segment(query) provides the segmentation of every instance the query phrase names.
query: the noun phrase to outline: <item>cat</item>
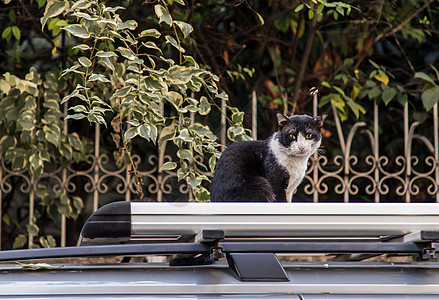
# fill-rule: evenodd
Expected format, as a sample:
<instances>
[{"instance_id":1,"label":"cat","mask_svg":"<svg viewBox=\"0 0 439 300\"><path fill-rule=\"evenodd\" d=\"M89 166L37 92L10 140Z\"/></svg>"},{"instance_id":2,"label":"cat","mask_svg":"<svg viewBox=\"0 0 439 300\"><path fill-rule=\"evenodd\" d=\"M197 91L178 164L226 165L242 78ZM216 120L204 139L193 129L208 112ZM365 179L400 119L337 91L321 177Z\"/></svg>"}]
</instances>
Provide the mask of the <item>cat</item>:
<instances>
[{"instance_id":1,"label":"cat","mask_svg":"<svg viewBox=\"0 0 439 300\"><path fill-rule=\"evenodd\" d=\"M291 202L293 193L304 177L309 157L317 151L321 144L322 137L321 130L327 115L313 117L306 115L295 115L288 117L280 113L276 113L278 127L278 131L266 140L248 141L238 142L231 145L225 150L218 161L210 187L211 202Z\"/></svg>"}]
</instances>

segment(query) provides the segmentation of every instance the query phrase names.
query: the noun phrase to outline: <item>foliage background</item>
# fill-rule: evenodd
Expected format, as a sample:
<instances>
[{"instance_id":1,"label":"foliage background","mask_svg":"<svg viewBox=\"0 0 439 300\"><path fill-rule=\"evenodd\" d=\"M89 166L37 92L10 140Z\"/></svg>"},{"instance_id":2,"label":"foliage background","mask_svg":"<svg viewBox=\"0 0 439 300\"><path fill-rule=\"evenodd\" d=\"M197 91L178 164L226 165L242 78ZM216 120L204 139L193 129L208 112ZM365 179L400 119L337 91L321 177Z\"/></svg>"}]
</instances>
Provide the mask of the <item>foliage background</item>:
<instances>
[{"instance_id":1,"label":"foliage background","mask_svg":"<svg viewBox=\"0 0 439 300\"><path fill-rule=\"evenodd\" d=\"M311 87L319 89L320 111L331 114L334 106L346 129L359 119L371 124L373 104L378 102L382 127L380 151L394 157L405 150L399 146L402 127L403 106L407 102L410 108L410 119L421 123L420 131L432 132L430 110L439 100L439 79L438 0L324 1L229 1L219 0L197 1L104 1L99 4L108 7L124 6L123 10L110 12L105 18L114 20L117 12L121 26L112 28L124 37L129 49L136 48L127 36L137 37L145 30L156 30L160 37L155 39L155 31L150 31L147 39L161 49L164 57L183 67L197 66L211 77L211 87L195 92L198 119L201 126L208 125L214 136L219 134L219 113L215 106L221 97L227 97L231 129L228 136L233 139L244 139L250 125L250 98L254 90L258 98L258 139L267 138L275 130L274 110L290 113L312 113ZM90 121L108 125L103 130L102 149L124 159L119 162L130 164L130 154L152 151L155 146L145 141L158 139L163 129L185 123L178 105L165 105L166 121L158 113L128 120L126 111L114 99L114 93L121 90L129 79L128 72L117 69L144 54L151 48L125 54L117 50L125 41L113 32L96 43L62 27L95 22L79 12L94 16L89 7L72 15L63 13L78 1L29 0L15 1L4 0L0 10L0 29L2 36L0 47L0 140L1 160L13 169L25 169L37 177L46 169L58 165L65 166L72 161L80 164L93 149ZM81 221L88 213L81 213L84 205L81 195L71 195L62 191L50 194L44 184L36 190L39 203L34 224L28 224L28 208L8 193L2 198L2 237L11 235L18 238L2 242L9 247L23 247L29 234L41 237L38 241L41 246L55 245L57 238L42 228L61 215ZM176 161L187 165L181 177L192 182L191 186L205 192L202 175L191 171L194 164L192 150L195 145L183 136L173 151L182 151ZM76 74L59 77L77 63L90 76L97 75L89 82L102 102L85 106L80 97L65 98L76 91L91 99L94 95L86 95L85 90L75 90L80 79ZM112 72L103 59L105 55L83 59L85 53L78 43L108 54L117 70ZM338 141L329 129L325 131L325 147L328 158L340 153ZM217 158L219 146L212 135L205 133L200 140L214 145L209 154ZM170 66L160 59L155 48L153 70L169 70ZM191 93L171 82L168 89L190 98ZM209 101L209 109L200 105L203 92L214 95ZM140 125L150 125L148 133L140 132ZM127 138L128 125L138 128ZM157 13L157 4L167 9L165 14ZM193 31L188 36L182 28L186 28L187 23ZM174 37L176 43L165 40L166 36ZM65 102L77 110L67 111ZM365 150L357 144L358 156ZM194 62L183 59L183 55L194 58ZM170 23L169 17L183 23ZM75 221L70 221L71 228L77 228ZM117 41L108 43L111 34ZM206 200L206 194L200 193L199 198ZM115 53L120 57L115 60L111 53ZM71 120L63 119L69 112ZM174 134L170 140L182 135ZM178 168L171 163L168 168ZM64 130L67 121L69 130Z\"/></svg>"}]
</instances>

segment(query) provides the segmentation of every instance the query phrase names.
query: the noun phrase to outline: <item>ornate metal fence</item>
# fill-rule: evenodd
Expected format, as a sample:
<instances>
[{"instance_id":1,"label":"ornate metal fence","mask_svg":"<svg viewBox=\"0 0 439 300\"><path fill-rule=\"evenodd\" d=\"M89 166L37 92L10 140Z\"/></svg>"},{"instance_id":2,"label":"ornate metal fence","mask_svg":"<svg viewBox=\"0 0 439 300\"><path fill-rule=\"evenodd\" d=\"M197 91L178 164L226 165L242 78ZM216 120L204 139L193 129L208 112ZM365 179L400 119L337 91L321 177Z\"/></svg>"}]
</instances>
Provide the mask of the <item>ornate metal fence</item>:
<instances>
[{"instance_id":1,"label":"ornate metal fence","mask_svg":"<svg viewBox=\"0 0 439 300\"><path fill-rule=\"evenodd\" d=\"M328 130L337 134L339 145L339 153L333 157L326 155L316 155L312 158L305 179L292 201L305 201L356 202L360 201L381 202L439 202L439 156L438 127L438 108L436 104L431 112L433 121L431 129L432 136L426 136L416 133L420 123L409 121L409 105L404 106L404 118L400 120L403 129L400 137L403 144L403 153L394 157L389 157L380 153L380 136L379 107L375 102L373 109L372 124L358 122L349 127L339 121L335 108ZM80 194L89 211L93 211L104 204L116 200L132 200L136 198L133 178L128 166L118 168L110 156L102 152L99 143L101 134L99 125L95 125L95 145L94 154L89 155L87 163L80 168L73 164L66 168L56 167L52 170L46 170L38 181L31 177L24 171L13 171L2 159L0 177L0 201L9 194L15 193L14 197L21 197L21 201L29 205L29 223L33 221L36 195L35 190L39 183L43 183L55 192L61 190L71 194ZM134 155L135 162L139 167L139 175L143 177L147 197L146 201L185 201L190 200L188 187L183 183L177 181L177 174L169 171L160 172L160 167L172 157L157 149L155 153L151 153L142 160L140 156ZM252 109L252 136L256 138L257 124L257 98L253 94ZM60 246L66 246L66 219L61 217L60 224L61 229ZM221 119L220 141L226 145L226 120L224 115ZM424 149L420 155L413 155L412 151L415 141L420 143L420 148ZM361 156L355 152L358 145L369 154ZM317 96L314 96L314 114L317 114ZM34 240L29 236L29 247ZM225 102L221 107L225 114Z\"/></svg>"}]
</instances>

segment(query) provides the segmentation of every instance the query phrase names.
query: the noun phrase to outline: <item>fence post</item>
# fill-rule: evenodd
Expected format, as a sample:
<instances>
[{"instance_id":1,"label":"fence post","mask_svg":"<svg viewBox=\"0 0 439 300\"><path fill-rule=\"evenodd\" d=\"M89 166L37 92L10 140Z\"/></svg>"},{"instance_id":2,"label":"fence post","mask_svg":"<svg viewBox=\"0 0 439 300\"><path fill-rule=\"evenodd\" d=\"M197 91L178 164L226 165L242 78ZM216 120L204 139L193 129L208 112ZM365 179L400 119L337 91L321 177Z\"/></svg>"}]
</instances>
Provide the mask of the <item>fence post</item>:
<instances>
[{"instance_id":1,"label":"fence post","mask_svg":"<svg viewBox=\"0 0 439 300\"><path fill-rule=\"evenodd\" d=\"M256 92L257 91L253 90L252 95L252 136L253 140L257 140L257 101Z\"/></svg>"},{"instance_id":2,"label":"fence post","mask_svg":"<svg viewBox=\"0 0 439 300\"><path fill-rule=\"evenodd\" d=\"M313 202L317 203L318 201L318 196L319 196L317 187L318 179L318 154L317 152L313 154L314 158L313 181L314 186L313 191ZM315 91L311 93L313 96L313 117L317 116L318 112L318 90L316 89Z\"/></svg>"},{"instance_id":3,"label":"fence post","mask_svg":"<svg viewBox=\"0 0 439 300\"><path fill-rule=\"evenodd\" d=\"M408 102L406 102L404 106L404 153L406 161L405 190L405 202L410 202L410 186L411 166L411 151L409 142L412 142L409 138L409 121Z\"/></svg>"},{"instance_id":4,"label":"fence post","mask_svg":"<svg viewBox=\"0 0 439 300\"><path fill-rule=\"evenodd\" d=\"M433 123L434 147L435 151L434 154L436 166L435 172L436 180L436 189L437 187L436 194L436 202L439 202L439 137L438 132L439 130L438 125L439 127L438 120L438 104L436 103L433 108Z\"/></svg>"},{"instance_id":5,"label":"fence post","mask_svg":"<svg viewBox=\"0 0 439 300\"><path fill-rule=\"evenodd\" d=\"M94 181L93 202L93 211L96 211L98 208L99 202L98 204L99 196L98 186L99 176L99 162L100 142L100 124L96 123L95 128L95 159L94 164L95 162L94 173Z\"/></svg>"},{"instance_id":6,"label":"fence post","mask_svg":"<svg viewBox=\"0 0 439 300\"><path fill-rule=\"evenodd\" d=\"M376 186L375 187L375 192L374 194L375 202L380 202L379 183L379 175L380 177L378 165L379 163L379 111L378 106L375 99L374 104L374 132L373 136L374 138L373 153L374 152L375 163L374 178Z\"/></svg>"},{"instance_id":7,"label":"fence post","mask_svg":"<svg viewBox=\"0 0 439 300\"><path fill-rule=\"evenodd\" d=\"M221 101L221 128L220 135L221 151L223 151L225 150L226 140L226 129L227 131L226 124L226 112L227 114L226 107L226 102L223 98Z\"/></svg>"}]
</instances>

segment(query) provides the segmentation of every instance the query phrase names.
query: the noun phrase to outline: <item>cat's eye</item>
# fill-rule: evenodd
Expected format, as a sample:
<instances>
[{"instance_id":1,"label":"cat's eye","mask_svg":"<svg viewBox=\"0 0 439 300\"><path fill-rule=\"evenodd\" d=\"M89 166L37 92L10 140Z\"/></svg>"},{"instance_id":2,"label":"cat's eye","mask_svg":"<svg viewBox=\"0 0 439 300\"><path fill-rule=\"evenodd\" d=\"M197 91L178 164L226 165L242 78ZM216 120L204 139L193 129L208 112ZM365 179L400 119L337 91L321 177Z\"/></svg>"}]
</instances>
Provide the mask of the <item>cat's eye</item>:
<instances>
[{"instance_id":1,"label":"cat's eye","mask_svg":"<svg viewBox=\"0 0 439 300\"><path fill-rule=\"evenodd\" d=\"M297 139L295 138L297 137L293 134L290 134L289 137L293 140Z\"/></svg>"},{"instance_id":2,"label":"cat's eye","mask_svg":"<svg viewBox=\"0 0 439 300\"><path fill-rule=\"evenodd\" d=\"M312 139L313 138L313 134L309 133L307 134L306 134L305 138L308 139Z\"/></svg>"}]
</instances>

